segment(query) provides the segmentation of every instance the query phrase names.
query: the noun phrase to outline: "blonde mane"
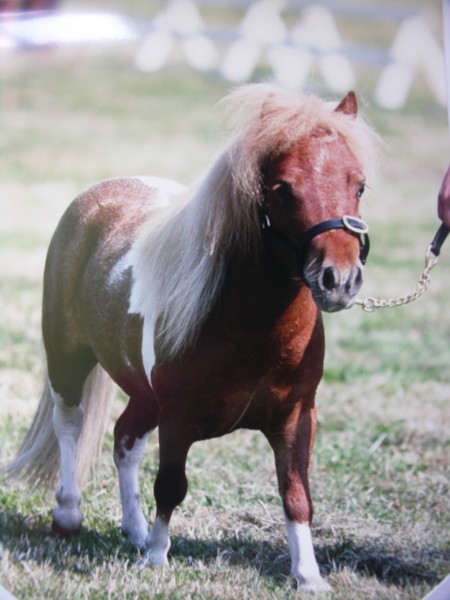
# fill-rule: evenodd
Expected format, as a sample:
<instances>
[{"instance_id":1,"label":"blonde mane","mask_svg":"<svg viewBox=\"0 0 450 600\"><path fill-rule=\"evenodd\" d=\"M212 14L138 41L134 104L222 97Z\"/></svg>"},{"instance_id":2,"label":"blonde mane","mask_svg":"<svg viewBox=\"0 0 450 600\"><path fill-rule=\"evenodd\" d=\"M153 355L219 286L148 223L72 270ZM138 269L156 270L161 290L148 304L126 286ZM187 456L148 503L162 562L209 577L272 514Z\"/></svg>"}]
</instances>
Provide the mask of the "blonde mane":
<instances>
[{"instance_id":1,"label":"blonde mane","mask_svg":"<svg viewBox=\"0 0 450 600\"><path fill-rule=\"evenodd\" d=\"M260 239L260 224L257 211L263 199L262 165L271 157L288 151L319 127L325 128L331 135L342 134L367 176L371 177L376 160L376 134L359 116L354 118L333 110L335 106L316 97L286 91L269 84L252 84L237 89L221 102L230 118L232 133L229 142L218 155L205 175L181 198L143 228L135 247L137 262L135 268L146 281L135 281L132 304L155 329L155 345L159 358L165 359L175 357L194 341L219 294L231 252L238 251L249 256L257 256Z\"/></svg>"}]
</instances>

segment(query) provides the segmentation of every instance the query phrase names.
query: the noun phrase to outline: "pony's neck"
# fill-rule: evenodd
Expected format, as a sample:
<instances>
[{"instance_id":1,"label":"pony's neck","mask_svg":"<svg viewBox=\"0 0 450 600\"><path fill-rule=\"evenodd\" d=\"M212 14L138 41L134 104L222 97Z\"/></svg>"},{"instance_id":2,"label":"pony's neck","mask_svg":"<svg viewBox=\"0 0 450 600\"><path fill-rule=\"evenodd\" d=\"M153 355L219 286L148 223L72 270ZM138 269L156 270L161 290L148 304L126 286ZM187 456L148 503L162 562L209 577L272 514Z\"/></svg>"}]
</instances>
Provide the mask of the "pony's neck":
<instances>
[{"instance_id":1,"label":"pony's neck","mask_svg":"<svg viewBox=\"0 0 450 600\"><path fill-rule=\"evenodd\" d=\"M242 327L257 328L270 328L276 322L293 312L309 310L315 304L309 289L296 274L289 260L282 256L269 244L264 244L258 257L243 256L237 252L233 252L229 258L219 303L215 311L221 319L235 323L242 322Z\"/></svg>"}]
</instances>

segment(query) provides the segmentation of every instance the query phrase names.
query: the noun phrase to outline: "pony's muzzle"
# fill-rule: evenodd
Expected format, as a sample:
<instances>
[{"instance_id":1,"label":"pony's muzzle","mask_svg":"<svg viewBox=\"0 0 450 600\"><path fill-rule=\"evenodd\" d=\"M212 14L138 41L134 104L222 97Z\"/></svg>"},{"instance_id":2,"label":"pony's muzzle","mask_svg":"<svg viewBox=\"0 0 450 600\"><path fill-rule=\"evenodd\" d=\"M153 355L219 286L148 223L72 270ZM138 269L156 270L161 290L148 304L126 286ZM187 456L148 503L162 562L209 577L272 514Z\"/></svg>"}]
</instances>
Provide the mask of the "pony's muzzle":
<instances>
[{"instance_id":1,"label":"pony's muzzle","mask_svg":"<svg viewBox=\"0 0 450 600\"><path fill-rule=\"evenodd\" d=\"M312 291L317 303L321 309L327 312L334 312L351 307L354 299L361 287L363 281L362 266L358 260L358 263L350 268L340 269L332 264L324 264L319 270L316 281L311 287Z\"/></svg>"}]
</instances>

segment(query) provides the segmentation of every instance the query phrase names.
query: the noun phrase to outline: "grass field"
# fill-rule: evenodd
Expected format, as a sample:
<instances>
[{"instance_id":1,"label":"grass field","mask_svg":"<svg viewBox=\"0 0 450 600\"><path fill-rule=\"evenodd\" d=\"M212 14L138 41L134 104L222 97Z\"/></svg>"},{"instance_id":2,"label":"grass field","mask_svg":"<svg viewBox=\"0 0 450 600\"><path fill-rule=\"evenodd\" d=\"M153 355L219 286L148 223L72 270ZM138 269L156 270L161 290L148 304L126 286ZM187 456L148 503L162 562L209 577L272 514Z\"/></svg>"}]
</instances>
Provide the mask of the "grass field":
<instances>
[{"instance_id":1,"label":"grass field","mask_svg":"<svg viewBox=\"0 0 450 600\"><path fill-rule=\"evenodd\" d=\"M450 244L446 243L429 292L414 305L367 315L357 308L326 317L327 351L325 375L318 394L319 428L312 467L312 490L315 503L314 537L318 559L336 600L371 599L420 599L450 571L450 410ZM122 174L156 174L188 181L201 172L223 140L223 127L214 105L229 88L222 82L173 69L162 75L147 77L129 68L134 47L54 51L8 55L0 74L0 284L2 308L0 316L0 464L12 459L36 406L42 369L40 331L41 274L46 248L57 220L74 195L95 180ZM112 457L112 427L125 402L119 395L115 403L102 461L84 499L85 526L80 537L67 541L54 539L50 533L53 492L31 492L15 482L0 489L0 583L19 598L180 598L292 599L300 596L288 581L289 561L271 451L261 435L244 431L194 446L188 461L189 494L173 520L170 566L162 572L140 566L137 554L121 536L118 488ZM371 249L363 295L399 295L412 290L422 270L425 250L438 224L435 214L436 195L450 155L444 110L437 107L419 81L407 106L396 114L377 110L364 86L360 90L365 112L388 144L378 186L362 210L371 227ZM152 486L157 467L156 436L152 437L143 470L142 491L150 521L154 512Z\"/></svg>"}]
</instances>

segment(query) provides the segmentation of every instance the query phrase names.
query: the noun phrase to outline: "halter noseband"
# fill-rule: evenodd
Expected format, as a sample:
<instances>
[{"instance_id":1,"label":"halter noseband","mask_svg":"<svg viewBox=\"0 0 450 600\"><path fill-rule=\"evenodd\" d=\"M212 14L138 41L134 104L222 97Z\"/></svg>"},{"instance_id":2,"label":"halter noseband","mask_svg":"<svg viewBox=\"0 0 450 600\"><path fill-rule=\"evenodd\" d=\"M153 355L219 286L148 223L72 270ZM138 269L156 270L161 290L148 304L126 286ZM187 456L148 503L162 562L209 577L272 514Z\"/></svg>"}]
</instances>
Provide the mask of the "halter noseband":
<instances>
[{"instance_id":1,"label":"halter noseband","mask_svg":"<svg viewBox=\"0 0 450 600\"><path fill-rule=\"evenodd\" d=\"M271 232L294 252L299 254L303 265L308 247L313 238L327 231L335 229L343 229L350 234L358 238L360 246L360 260L363 266L366 262L370 247L368 233L369 229L367 224L363 220L358 217L346 215L341 218L330 219L322 222L312 227L306 231L296 243L293 242L275 227L271 223L270 218L266 210L263 208L261 214L261 225L263 230L267 230Z\"/></svg>"}]
</instances>

